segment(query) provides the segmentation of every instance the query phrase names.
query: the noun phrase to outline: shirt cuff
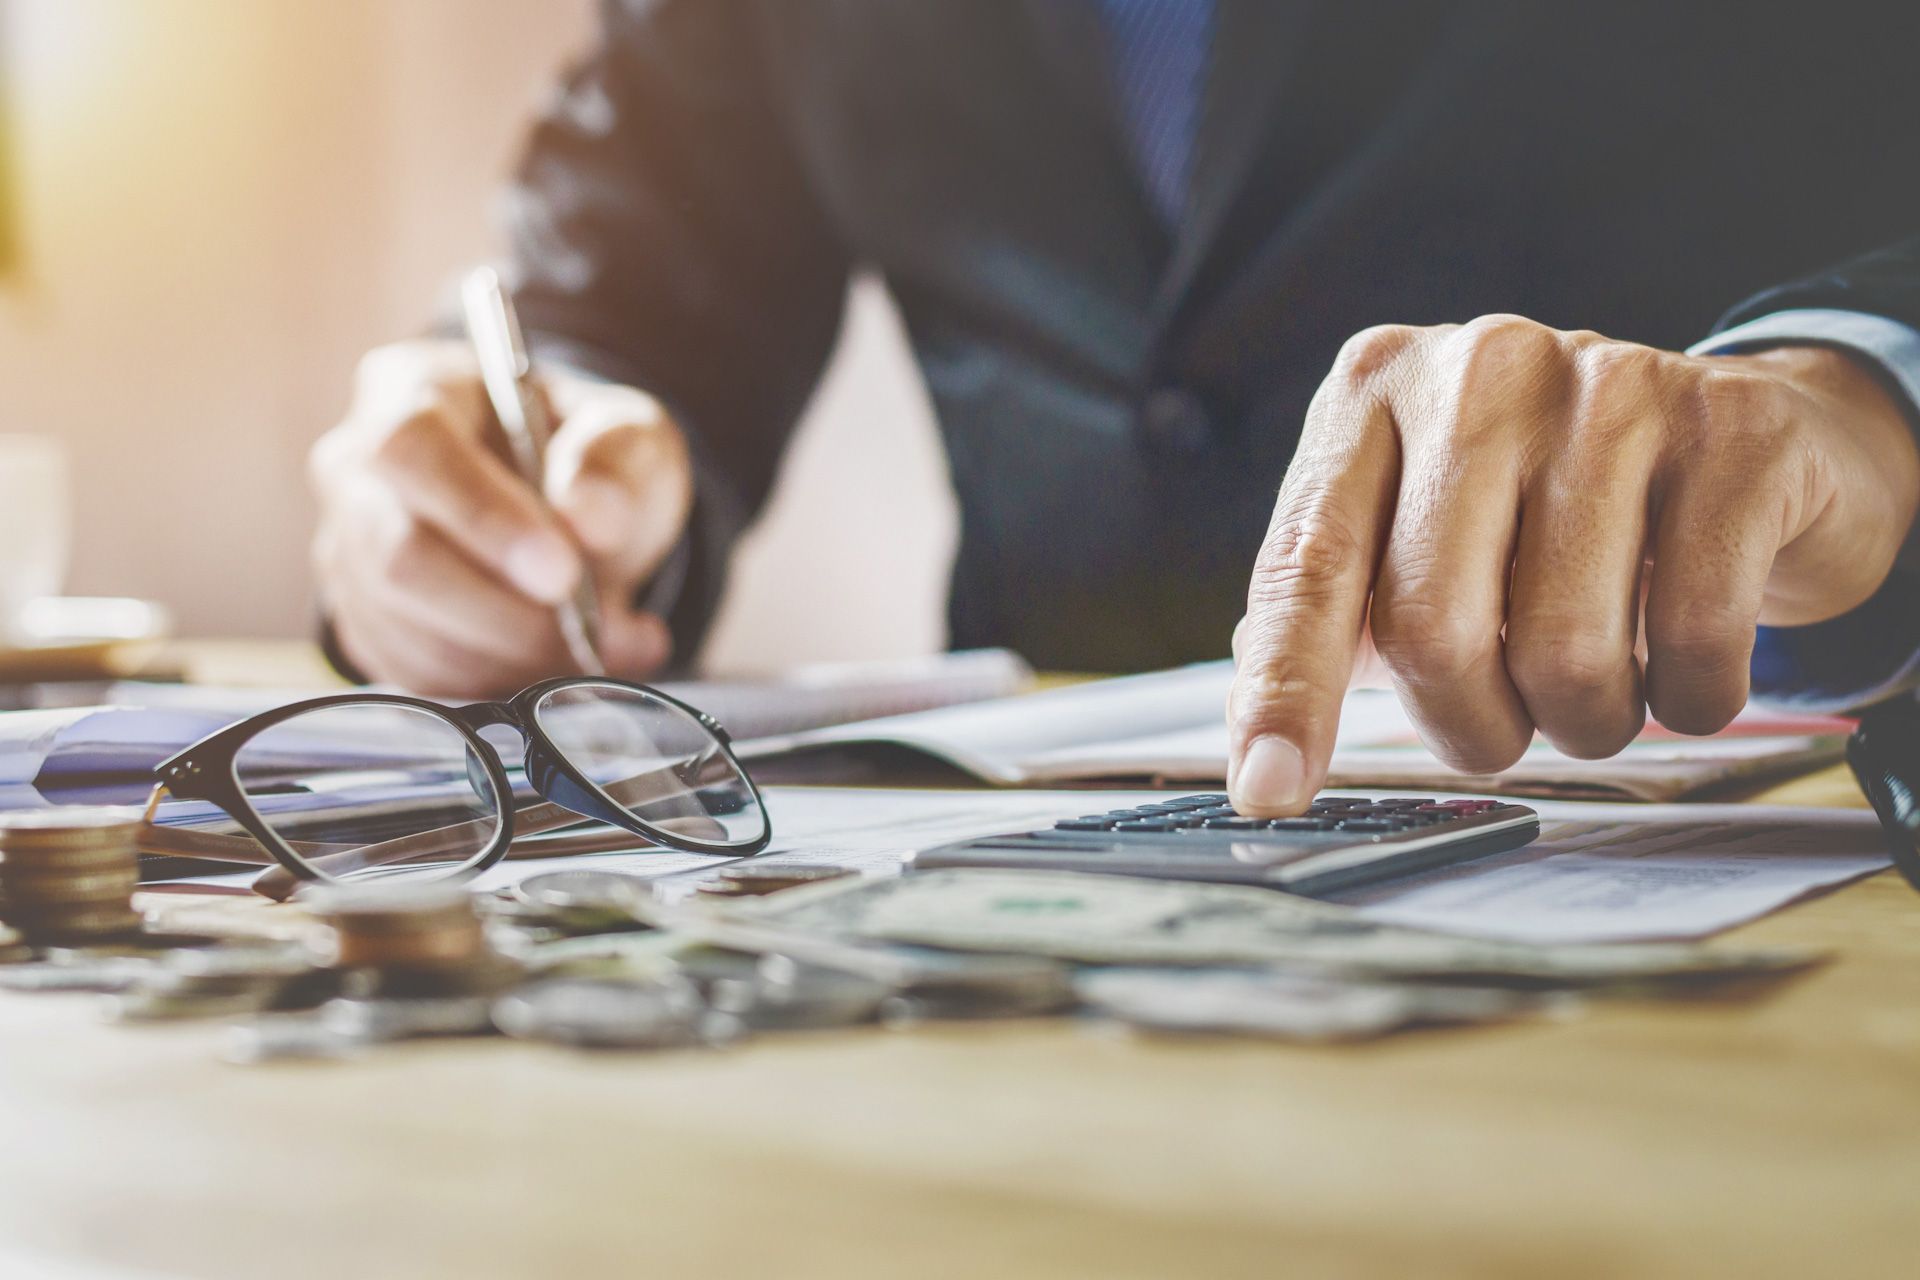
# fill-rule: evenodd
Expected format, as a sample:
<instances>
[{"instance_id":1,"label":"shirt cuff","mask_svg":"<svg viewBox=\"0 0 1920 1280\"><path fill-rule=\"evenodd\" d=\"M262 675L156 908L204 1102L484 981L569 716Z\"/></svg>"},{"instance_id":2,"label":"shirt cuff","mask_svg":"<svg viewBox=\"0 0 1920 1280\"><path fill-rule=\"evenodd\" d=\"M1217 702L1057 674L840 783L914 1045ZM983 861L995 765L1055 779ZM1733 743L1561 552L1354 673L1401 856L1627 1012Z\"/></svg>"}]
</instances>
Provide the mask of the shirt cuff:
<instances>
[{"instance_id":1,"label":"shirt cuff","mask_svg":"<svg viewBox=\"0 0 1920 1280\"><path fill-rule=\"evenodd\" d=\"M1760 700L1812 712L1840 712L1860 708L1912 689L1920 680L1920 524L1908 534L1893 571L1872 598L1842 616L1803 627L1758 627L1751 667L1753 696ZM1920 330L1883 316L1849 310L1808 308L1778 311L1715 334L1688 349L1691 355L1729 355L1787 345L1818 345L1846 351L1868 364L1900 399L1910 421L1920 430Z\"/></svg>"}]
</instances>

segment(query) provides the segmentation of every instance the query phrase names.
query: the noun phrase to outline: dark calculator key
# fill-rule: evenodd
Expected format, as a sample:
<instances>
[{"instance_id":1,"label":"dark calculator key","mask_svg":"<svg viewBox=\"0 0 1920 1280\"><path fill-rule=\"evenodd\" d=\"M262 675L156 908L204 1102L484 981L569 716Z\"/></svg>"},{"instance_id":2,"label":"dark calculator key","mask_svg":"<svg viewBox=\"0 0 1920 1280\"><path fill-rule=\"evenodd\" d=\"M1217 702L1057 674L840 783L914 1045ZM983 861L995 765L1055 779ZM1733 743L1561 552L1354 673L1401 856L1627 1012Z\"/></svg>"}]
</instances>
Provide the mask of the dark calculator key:
<instances>
[{"instance_id":1,"label":"dark calculator key","mask_svg":"<svg viewBox=\"0 0 1920 1280\"><path fill-rule=\"evenodd\" d=\"M1375 818L1353 818L1339 822L1337 829L1344 832L1359 832L1363 833L1390 832L1400 828L1393 822Z\"/></svg>"},{"instance_id":2,"label":"dark calculator key","mask_svg":"<svg viewBox=\"0 0 1920 1280\"><path fill-rule=\"evenodd\" d=\"M1373 807L1377 809L1402 810L1412 810L1431 803L1430 798L1394 798L1377 801Z\"/></svg>"},{"instance_id":3,"label":"dark calculator key","mask_svg":"<svg viewBox=\"0 0 1920 1280\"><path fill-rule=\"evenodd\" d=\"M1230 797L1223 793L1204 793L1187 796L1183 798L1196 804L1217 805L1229 803Z\"/></svg>"},{"instance_id":4,"label":"dark calculator key","mask_svg":"<svg viewBox=\"0 0 1920 1280\"><path fill-rule=\"evenodd\" d=\"M1157 807L1178 811L1191 811L1211 806L1215 803L1210 798L1181 798L1181 799L1158 802Z\"/></svg>"},{"instance_id":5,"label":"dark calculator key","mask_svg":"<svg viewBox=\"0 0 1920 1280\"><path fill-rule=\"evenodd\" d=\"M1234 830L1249 830L1263 828L1267 825L1267 820L1236 816L1210 818L1203 820L1203 826L1207 829Z\"/></svg>"},{"instance_id":6,"label":"dark calculator key","mask_svg":"<svg viewBox=\"0 0 1920 1280\"><path fill-rule=\"evenodd\" d=\"M1330 831L1335 829L1338 824L1331 818L1298 817L1272 820L1267 823L1268 829L1284 831Z\"/></svg>"},{"instance_id":7,"label":"dark calculator key","mask_svg":"<svg viewBox=\"0 0 1920 1280\"><path fill-rule=\"evenodd\" d=\"M1240 816L1230 805L1217 805L1191 810L1192 815L1204 818L1223 817L1235 817Z\"/></svg>"},{"instance_id":8,"label":"dark calculator key","mask_svg":"<svg viewBox=\"0 0 1920 1280\"><path fill-rule=\"evenodd\" d=\"M1072 831L1103 831L1112 829L1115 824L1111 818L1097 818L1069 819L1056 822L1054 829Z\"/></svg>"},{"instance_id":9,"label":"dark calculator key","mask_svg":"<svg viewBox=\"0 0 1920 1280\"><path fill-rule=\"evenodd\" d=\"M1118 832L1168 832L1178 829L1178 823L1164 818L1146 818L1135 820L1126 820L1115 823L1111 830Z\"/></svg>"}]
</instances>

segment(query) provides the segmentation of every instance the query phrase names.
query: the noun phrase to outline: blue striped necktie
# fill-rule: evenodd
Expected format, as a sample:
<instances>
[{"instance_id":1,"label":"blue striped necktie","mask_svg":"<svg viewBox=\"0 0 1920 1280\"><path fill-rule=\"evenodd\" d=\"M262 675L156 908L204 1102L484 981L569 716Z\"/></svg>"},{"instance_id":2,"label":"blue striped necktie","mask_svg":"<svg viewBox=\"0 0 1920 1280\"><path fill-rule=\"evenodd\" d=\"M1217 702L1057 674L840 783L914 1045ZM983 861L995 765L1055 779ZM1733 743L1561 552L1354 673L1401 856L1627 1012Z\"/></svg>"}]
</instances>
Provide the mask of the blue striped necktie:
<instances>
[{"instance_id":1,"label":"blue striped necktie","mask_svg":"<svg viewBox=\"0 0 1920 1280\"><path fill-rule=\"evenodd\" d=\"M1157 211L1169 226L1179 226L1186 208L1214 18L1215 0L1094 0L1107 30L1120 109L1135 161Z\"/></svg>"}]
</instances>

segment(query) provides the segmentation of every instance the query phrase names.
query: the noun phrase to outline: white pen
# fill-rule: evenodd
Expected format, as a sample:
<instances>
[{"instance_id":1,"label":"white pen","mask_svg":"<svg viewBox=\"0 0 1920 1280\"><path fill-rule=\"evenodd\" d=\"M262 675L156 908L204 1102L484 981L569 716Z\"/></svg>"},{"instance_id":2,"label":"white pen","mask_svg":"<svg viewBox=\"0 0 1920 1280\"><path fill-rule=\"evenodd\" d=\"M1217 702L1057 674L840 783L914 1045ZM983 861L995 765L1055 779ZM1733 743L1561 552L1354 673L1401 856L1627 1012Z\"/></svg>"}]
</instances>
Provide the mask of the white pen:
<instances>
[{"instance_id":1,"label":"white pen","mask_svg":"<svg viewBox=\"0 0 1920 1280\"><path fill-rule=\"evenodd\" d=\"M467 274L461 289L466 326L492 409L508 441L519 473L544 501L544 455L551 433L545 402L533 380L533 368L510 296L492 267L478 267ZM598 647L598 592L585 560L572 601L555 607L561 631L576 664L588 675L606 675L606 668Z\"/></svg>"}]
</instances>

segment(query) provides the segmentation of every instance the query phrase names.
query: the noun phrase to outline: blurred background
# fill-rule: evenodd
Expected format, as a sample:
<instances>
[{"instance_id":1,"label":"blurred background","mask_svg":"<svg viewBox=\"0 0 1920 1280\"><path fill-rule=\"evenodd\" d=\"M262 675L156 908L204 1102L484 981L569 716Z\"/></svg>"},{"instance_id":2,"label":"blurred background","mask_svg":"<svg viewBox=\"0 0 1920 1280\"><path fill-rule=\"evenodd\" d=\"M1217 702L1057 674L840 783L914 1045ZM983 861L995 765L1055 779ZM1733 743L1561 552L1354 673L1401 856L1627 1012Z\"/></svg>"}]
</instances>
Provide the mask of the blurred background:
<instances>
[{"instance_id":1,"label":"blurred background","mask_svg":"<svg viewBox=\"0 0 1920 1280\"><path fill-rule=\"evenodd\" d=\"M306 549L313 515L302 468L309 443L340 416L358 353L424 327L456 272L495 249L492 195L547 84L593 29L592 0L0 0L5 220L0 221L0 432L48 433L64 441L71 455L76 519L68 592L160 599L186 636L302 636L314 618ZM758 670L798 660L906 655L939 648L955 516L927 404L883 292L857 281L838 353L791 450L769 512L741 549L727 602L705 653L710 670Z\"/></svg>"}]
</instances>

